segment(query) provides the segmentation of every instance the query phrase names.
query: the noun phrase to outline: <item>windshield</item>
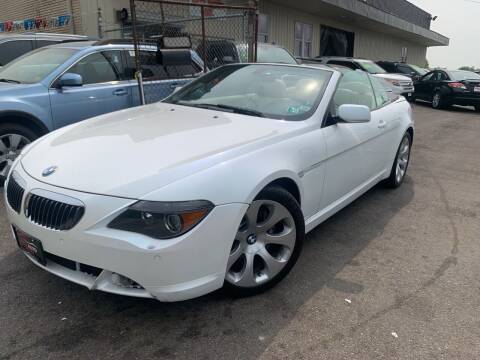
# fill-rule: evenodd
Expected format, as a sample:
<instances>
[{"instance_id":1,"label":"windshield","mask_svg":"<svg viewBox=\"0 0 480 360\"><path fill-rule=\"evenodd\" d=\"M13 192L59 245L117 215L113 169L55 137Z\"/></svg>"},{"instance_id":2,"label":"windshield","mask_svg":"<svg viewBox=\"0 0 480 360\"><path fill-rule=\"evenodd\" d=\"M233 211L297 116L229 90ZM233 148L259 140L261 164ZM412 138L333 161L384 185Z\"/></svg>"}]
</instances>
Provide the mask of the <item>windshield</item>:
<instances>
[{"instance_id":1,"label":"windshield","mask_svg":"<svg viewBox=\"0 0 480 360\"><path fill-rule=\"evenodd\" d=\"M304 120L311 116L318 106L331 75L331 71L293 66L255 64L238 64L221 67L207 74L182 88L164 101L168 103L225 111L275 119L294 120Z\"/></svg>"},{"instance_id":2,"label":"windshield","mask_svg":"<svg viewBox=\"0 0 480 360\"><path fill-rule=\"evenodd\" d=\"M7 65L0 69L0 79L7 80L12 82L25 83L29 84L36 83L41 81L73 55L77 50L73 49L59 48L42 48L31 52L11 62Z\"/></svg>"},{"instance_id":3,"label":"windshield","mask_svg":"<svg viewBox=\"0 0 480 360\"><path fill-rule=\"evenodd\" d=\"M356 62L360 65L363 70L368 72L371 74L383 74L387 73L385 70L378 65L372 61L368 60L356 60Z\"/></svg>"},{"instance_id":4,"label":"windshield","mask_svg":"<svg viewBox=\"0 0 480 360\"><path fill-rule=\"evenodd\" d=\"M468 71L465 71L459 70L457 71L449 71L450 78L453 80L461 81L466 80L480 80L480 75L476 73Z\"/></svg>"},{"instance_id":5,"label":"windshield","mask_svg":"<svg viewBox=\"0 0 480 360\"><path fill-rule=\"evenodd\" d=\"M258 46L258 50L257 61L265 63L277 63L294 64L298 64L296 60L286 49L278 47L272 46Z\"/></svg>"},{"instance_id":6,"label":"windshield","mask_svg":"<svg viewBox=\"0 0 480 360\"><path fill-rule=\"evenodd\" d=\"M274 46L262 44L258 44L257 50L258 52L257 58L257 62L262 63L277 63L294 64L294 65L298 64L297 60L285 49L281 47ZM237 45L240 61L244 63L248 62L248 45L244 44Z\"/></svg>"},{"instance_id":7,"label":"windshield","mask_svg":"<svg viewBox=\"0 0 480 360\"><path fill-rule=\"evenodd\" d=\"M415 70L419 75L425 75L428 71L425 69L415 65L411 64L408 65Z\"/></svg>"}]
</instances>

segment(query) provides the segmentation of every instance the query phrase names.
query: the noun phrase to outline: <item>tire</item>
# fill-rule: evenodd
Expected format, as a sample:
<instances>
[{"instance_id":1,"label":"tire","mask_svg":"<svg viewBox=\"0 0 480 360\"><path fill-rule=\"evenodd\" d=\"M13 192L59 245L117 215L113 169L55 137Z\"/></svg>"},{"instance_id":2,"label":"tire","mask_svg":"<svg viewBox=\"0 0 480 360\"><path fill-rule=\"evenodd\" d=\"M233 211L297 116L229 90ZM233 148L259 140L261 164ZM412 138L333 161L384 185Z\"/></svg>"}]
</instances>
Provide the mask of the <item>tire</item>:
<instances>
[{"instance_id":1,"label":"tire","mask_svg":"<svg viewBox=\"0 0 480 360\"><path fill-rule=\"evenodd\" d=\"M475 111L478 112L480 112L480 105L476 105L475 107Z\"/></svg>"},{"instance_id":2,"label":"tire","mask_svg":"<svg viewBox=\"0 0 480 360\"><path fill-rule=\"evenodd\" d=\"M432 108L437 109L442 109L446 107L445 104L442 94L438 91L436 91L433 96L432 101Z\"/></svg>"},{"instance_id":3,"label":"tire","mask_svg":"<svg viewBox=\"0 0 480 360\"><path fill-rule=\"evenodd\" d=\"M397 188L401 186L404 181L408 168L409 164L412 144L412 139L411 134L407 132L403 137L401 142L396 153L394 162L389 177L384 181L384 185L389 188ZM408 142L408 149L405 155L404 148Z\"/></svg>"},{"instance_id":4,"label":"tire","mask_svg":"<svg viewBox=\"0 0 480 360\"><path fill-rule=\"evenodd\" d=\"M24 146L33 141L39 137L32 130L22 125L10 123L3 124L0 124L0 186L3 186L4 183L9 170L14 160L22 150Z\"/></svg>"},{"instance_id":5,"label":"tire","mask_svg":"<svg viewBox=\"0 0 480 360\"><path fill-rule=\"evenodd\" d=\"M414 95L412 95L406 98L409 103L415 103L416 101L416 99Z\"/></svg>"},{"instance_id":6,"label":"tire","mask_svg":"<svg viewBox=\"0 0 480 360\"><path fill-rule=\"evenodd\" d=\"M261 192L251 204L243 218L233 243L227 266L224 285L224 289L231 295L238 297L245 297L261 293L271 288L283 279L290 271L295 264L301 252L305 235L305 226L303 214L297 201L288 191L279 187L268 187Z\"/></svg>"}]
</instances>

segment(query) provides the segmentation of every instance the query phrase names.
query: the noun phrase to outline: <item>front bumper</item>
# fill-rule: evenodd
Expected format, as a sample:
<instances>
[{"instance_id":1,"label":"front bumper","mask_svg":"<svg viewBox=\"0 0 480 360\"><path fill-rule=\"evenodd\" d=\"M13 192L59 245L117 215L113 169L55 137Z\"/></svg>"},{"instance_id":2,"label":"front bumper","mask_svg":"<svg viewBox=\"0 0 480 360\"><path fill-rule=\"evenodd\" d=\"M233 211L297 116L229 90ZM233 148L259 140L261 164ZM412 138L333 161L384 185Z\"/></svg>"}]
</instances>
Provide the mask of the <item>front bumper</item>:
<instances>
[{"instance_id":1,"label":"front bumper","mask_svg":"<svg viewBox=\"0 0 480 360\"><path fill-rule=\"evenodd\" d=\"M25 193L22 203L32 189L41 189L58 193L78 199L85 204L85 215L75 227L67 231L57 231L48 229L33 223L24 215L24 204L19 215L13 210L5 199L8 219L12 225L41 241L45 251L50 255L45 266L39 264L30 254L25 255L40 267L63 278L84 286L92 290L100 290L116 294L157 299L161 301L178 301L197 297L218 289L223 285L227 261L236 230L248 205L239 203L216 206L205 219L191 231L180 237L168 240L158 240L139 234L107 228L107 224L127 207L133 204L136 200L73 191L48 185L32 178L18 165L15 170L26 183ZM134 285L119 281L119 277L130 279ZM72 263L76 266L67 266Z\"/></svg>"}]
</instances>

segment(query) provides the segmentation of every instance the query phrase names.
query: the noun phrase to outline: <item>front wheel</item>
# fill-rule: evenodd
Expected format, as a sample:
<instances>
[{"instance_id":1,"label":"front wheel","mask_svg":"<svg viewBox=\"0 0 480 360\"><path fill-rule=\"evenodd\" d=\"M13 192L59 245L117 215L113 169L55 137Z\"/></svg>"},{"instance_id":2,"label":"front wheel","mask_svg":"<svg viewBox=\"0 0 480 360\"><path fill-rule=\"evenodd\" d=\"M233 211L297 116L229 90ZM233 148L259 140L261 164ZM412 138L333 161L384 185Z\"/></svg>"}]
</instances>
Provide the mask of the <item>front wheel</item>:
<instances>
[{"instance_id":1,"label":"front wheel","mask_svg":"<svg viewBox=\"0 0 480 360\"><path fill-rule=\"evenodd\" d=\"M224 288L235 296L243 297L261 293L274 286L287 275L296 262L300 254L305 234L305 227L303 215L297 201L288 191L278 187L273 187L264 189L251 204L242 220L232 245L227 265Z\"/></svg>"},{"instance_id":2,"label":"front wheel","mask_svg":"<svg viewBox=\"0 0 480 360\"><path fill-rule=\"evenodd\" d=\"M29 129L21 125L13 124L0 124L0 186L3 186L9 171L14 161L24 147L37 138L36 134Z\"/></svg>"},{"instance_id":3,"label":"front wheel","mask_svg":"<svg viewBox=\"0 0 480 360\"><path fill-rule=\"evenodd\" d=\"M407 132L404 136L397 151L394 163L392 167L390 175L388 179L386 179L384 184L388 187L392 188L396 188L400 186L403 182L405 178L407 171L410 159L412 140L411 134Z\"/></svg>"}]
</instances>

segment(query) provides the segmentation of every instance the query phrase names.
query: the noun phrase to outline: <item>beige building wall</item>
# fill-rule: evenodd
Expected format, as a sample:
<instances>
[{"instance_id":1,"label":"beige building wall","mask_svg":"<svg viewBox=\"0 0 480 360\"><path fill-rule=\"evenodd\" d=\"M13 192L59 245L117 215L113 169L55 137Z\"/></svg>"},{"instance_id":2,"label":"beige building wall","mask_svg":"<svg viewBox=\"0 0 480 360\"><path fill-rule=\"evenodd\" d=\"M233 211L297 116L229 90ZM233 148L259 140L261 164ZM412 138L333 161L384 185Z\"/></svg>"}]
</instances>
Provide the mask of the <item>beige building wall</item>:
<instances>
[{"instance_id":1,"label":"beige building wall","mask_svg":"<svg viewBox=\"0 0 480 360\"><path fill-rule=\"evenodd\" d=\"M117 20L116 15L116 11L125 8L130 9L129 0L73 0L79 2L79 10L76 16L82 27L82 34L89 36L95 37L99 36L99 31L101 32L102 37L112 38L116 38L120 37L121 31L121 25ZM100 27L99 26L99 18L101 18Z\"/></svg>"},{"instance_id":2,"label":"beige building wall","mask_svg":"<svg viewBox=\"0 0 480 360\"><path fill-rule=\"evenodd\" d=\"M275 4L269 1L261 0L259 3L260 13L268 15L268 41L284 46L293 52L294 48L294 30L295 22L301 22L313 25L312 56L318 56L320 52L320 31L321 25L324 25L355 33L354 54L355 57L362 57L374 60L383 60L400 61L403 46L408 48L408 62L421 66L425 66L427 47L402 39L376 32L349 25L330 18L324 18L316 16L291 8Z\"/></svg>"}]
</instances>

